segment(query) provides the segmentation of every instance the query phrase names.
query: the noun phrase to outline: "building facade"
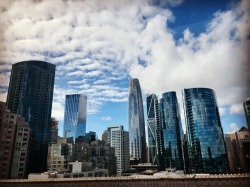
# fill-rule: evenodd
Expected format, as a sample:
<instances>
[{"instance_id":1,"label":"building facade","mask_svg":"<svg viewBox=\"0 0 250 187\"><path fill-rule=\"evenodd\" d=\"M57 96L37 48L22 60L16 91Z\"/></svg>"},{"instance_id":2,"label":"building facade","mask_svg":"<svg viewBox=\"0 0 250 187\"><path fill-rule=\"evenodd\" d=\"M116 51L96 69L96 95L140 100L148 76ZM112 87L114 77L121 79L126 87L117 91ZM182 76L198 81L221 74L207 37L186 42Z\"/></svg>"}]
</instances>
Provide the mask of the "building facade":
<instances>
[{"instance_id":1,"label":"building facade","mask_svg":"<svg viewBox=\"0 0 250 187\"><path fill-rule=\"evenodd\" d=\"M108 130L105 130L102 135L102 141L105 141L103 142L108 143Z\"/></svg>"},{"instance_id":2,"label":"building facade","mask_svg":"<svg viewBox=\"0 0 250 187\"><path fill-rule=\"evenodd\" d=\"M167 92L162 94L162 98L160 100L160 118L161 124L163 131L164 156L164 163L166 168L174 168L178 170L183 170L183 157L182 153L183 139L183 133L181 121L181 118L179 110L179 106L176 94L176 92Z\"/></svg>"},{"instance_id":3,"label":"building facade","mask_svg":"<svg viewBox=\"0 0 250 187\"><path fill-rule=\"evenodd\" d=\"M51 132L50 143L57 143L58 133L58 122L55 118L51 118Z\"/></svg>"},{"instance_id":4,"label":"building facade","mask_svg":"<svg viewBox=\"0 0 250 187\"><path fill-rule=\"evenodd\" d=\"M186 130L189 164L188 173L228 173L229 169L226 149L223 132L221 125L218 107L214 91L208 88L193 88L189 89L184 89L183 94L186 122L187 129Z\"/></svg>"},{"instance_id":5,"label":"building facade","mask_svg":"<svg viewBox=\"0 0 250 187\"><path fill-rule=\"evenodd\" d=\"M112 148L113 146L115 150L116 161L117 171L117 175L121 175L124 172L128 172L130 167L130 163L129 146L129 134L127 131L123 130L123 126L113 126L115 127L110 127L108 128L110 133L108 135L110 140L110 144Z\"/></svg>"},{"instance_id":6,"label":"building facade","mask_svg":"<svg viewBox=\"0 0 250 187\"><path fill-rule=\"evenodd\" d=\"M47 166L47 158L48 144L50 140L50 127L51 113L53 94L54 85L55 69L55 65L46 62L40 61L25 61L14 64L12 67L10 80L7 98L7 106L10 111L17 114L23 116L28 123L32 131L32 140L30 150L29 159L31 164L29 164L29 172L42 172L46 170Z\"/></svg>"},{"instance_id":7,"label":"building facade","mask_svg":"<svg viewBox=\"0 0 250 187\"><path fill-rule=\"evenodd\" d=\"M129 132L130 152L130 159L136 159L140 161L138 162L146 162L146 143L145 128L144 115L143 106L142 95L140 86L139 81L138 79L132 79L130 82L128 100L128 116Z\"/></svg>"},{"instance_id":8,"label":"building facade","mask_svg":"<svg viewBox=\"0 0 250 187\"><path fill-rule=\"evenodd\" d=\"M233 173L249 173L250 171L250 135L249 131L246 127L242 127L239 131L225 135L226 145L227 145L228 157L230 165L230 171Z\"/></svg>"},{"instance_id":9,"label":"building facade","mask_svg":"<svg viewBox=\"0 0 250 187\"><path fill-rule=\"evenodd\" d=\"M92 162L93 167L95 168L108 169L110 177L111 176L116 176L117 174L115 151L115 148L112 147L99 140L95 140L97 141L92 142L89 144L82 142L80 142L73 144L72 153L72 157L71 161L88 162Z\"/></svg>"},{"instance_id":10,"label":"building facade","mask_svg":"<svg viewBox=\"0 0 250 187\"><path fill-rule=\"evenodd\" d=\"M149 157L149 162L158 165L158 169L163 170L165 169L164 165L163 154L163 141L162 130L159 117L159 109L157 96L154 94L152 94L147 96L147 117L148 137Z\"/></svg>"},{"instance_id":11,"label":"building facade","mask_svg":"<svg viewBox=\"0 0 250 187\"><path fill-rule=\"evenodd\" d=\"M75 140L76 143L81 142L83 142L89 144L97 139L96 134L96 132L90 131L87 133L86 132L84 136L78 136L78 138L76 138L76 142Z\"/></svg>"},{"instance_id":12,"label":"building facade","mask_svg":"<svg viewBox=\"0 0 250 187\"><path fill-rule=\"evenodd\" d=\"M249 132L250 130L250 98L249 96L243 104L245 113L245 114L248 127Z\"/></svg>"},{"instance_id":13,"label":"building facade","mask_svg":"<svg viewBox=\"0 0 250 187\"><path fill-rule=\"evenodd\" d=\"M47 169L47 170L52 171L57 171L64 170L68 168L68 162L71 161L72 154L72 150L73 144L67 142L67 138L63 138L59 137L58 138L56 143L50 143L48 149Z\"/></svg>"},{"instance_id":14,"label":"building facade","mask_svg":"<svg viewBox=\"0 0 250 187\"><path fill-rule=\"evenodd\" d=\"M29 154L30 139L31 131L28 123L24 119L24 118L16 114L10 112L6 107L6 103L0 101L0 167L0 179L10 179L8 178L17 179L27 178L27 170Z\"/></svg>"},{"instance_id":15,"label":"building facade","mask_svg":"<svg viewBox=\"0 0 250 187\"><path fill-rule=\"evenodd\" d=\"M80 136L85 136L86 130L86 125L87 105L87 96L79 94L73 94L71 95L66 95L65 100L65 104L64 123L64 136L67 137L72 137L75 139L74 140Z\"/></svg>"}]
</instances>

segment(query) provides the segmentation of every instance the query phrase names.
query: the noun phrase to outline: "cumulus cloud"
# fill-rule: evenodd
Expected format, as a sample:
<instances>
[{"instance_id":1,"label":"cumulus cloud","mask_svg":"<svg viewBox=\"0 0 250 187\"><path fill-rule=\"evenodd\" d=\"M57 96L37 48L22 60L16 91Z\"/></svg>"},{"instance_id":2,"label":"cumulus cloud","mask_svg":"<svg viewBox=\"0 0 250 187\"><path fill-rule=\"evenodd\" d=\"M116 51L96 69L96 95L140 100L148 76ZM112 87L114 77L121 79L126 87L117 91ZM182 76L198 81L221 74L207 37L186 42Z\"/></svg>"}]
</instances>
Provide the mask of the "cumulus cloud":
<instances>
[{"instance_id":1,"label":"cumulus cloud","mask_svg":"<svg viewBox=\"0 0 250 187\"><path fill-rule=\"evenodd\" d=\"M230 113L233 114L244 114L244 111L243 104L241 103L237 104L233 104L230 108Z\"/></svg>"},{"instance_id":2,"label":"cumulus cloud","mask_svg":"<svg viewBox=\"0 0 250 187\"><path fill-rule=\"evenodd\" d=\"M0 1L0 59L1 83L0 88L2 101L6 95L10 72L11 64L19 61L36 59L48 61L57 65L56 76L56 84L54 94L53 114L61 118L62 107L64 103L65 94L80 93L88 95L88 113L96 113L105 101L117 102L127 101L128 84L124 84L131 77L139 78L143 93L155 93L159 95L165 91L176 90L180 102L182 89L192 87L209 87L215 89L220 107L232 106L232 111L236 111L234 105L242 103L247 96L246 93L250 93L249 83L250 79L248 61L249 40L247 39L249 31L249 0L242 1L238 6L231 10L215 13L214 18L207 27L206 31L196 37L188 28L184 31L182 39L175 41L170 30L165 23L169 21L174 21L174 16L168 8L169 5L175 6L183 1L164 0L134 1L130 0L120 1L116 0L68 1L57 0L53 1L45 0L41 1L25 0L18 1Z\"/></svg>"},{"instance_id":3,"label":"cumulus cloud","mask_svg":"<svg viewBox=\"0 0 250 187\"><path fill-rule=\"evenodd\" d=\"M232 123L228 126L230 126L233 132L235 132L239 130L239 128L237 124L236 123Z\"/></svg>"},{"instance_id":4,"label":"cumulus cloud","mask_svg":"<svg viewBox=\"0 0 250 187\"><path fill-rule=\"evenodd\" d=\"M101 120L104 121L109 121L113 119L109 116L105 116L107 117L101 117Z\"/></svg>"}]
</instances>

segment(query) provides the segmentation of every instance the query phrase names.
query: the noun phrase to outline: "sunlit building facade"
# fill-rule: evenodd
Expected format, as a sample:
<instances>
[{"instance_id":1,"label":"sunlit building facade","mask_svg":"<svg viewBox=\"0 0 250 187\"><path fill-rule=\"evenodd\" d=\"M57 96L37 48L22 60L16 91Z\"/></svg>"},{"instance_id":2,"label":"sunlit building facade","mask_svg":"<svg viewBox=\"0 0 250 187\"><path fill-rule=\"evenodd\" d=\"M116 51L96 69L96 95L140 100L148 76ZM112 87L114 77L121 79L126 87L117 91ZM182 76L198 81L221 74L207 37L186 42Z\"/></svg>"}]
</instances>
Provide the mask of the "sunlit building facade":
<instances>
[{"instance_id":1,"label":"sunlit building facade","mask_svg":"<svg viewBox=\"0 0 250 187\"><path fill-rule=\"evenodd\" d=\"M112 148L113 147L115 150L116 161L117 171L117 175L119 175L119 176L124 172L128 172L130 167L130 163L129 146L129 132L125 131L121 125L119 126L108 127L108 131L109 131L108 135L110 142L109 142Z\"/></svg>"},{"instance_id":2,"label":"sunlit building facade","mask_svg":"<svg viewBox=\"0 0 250 187\"><path fill-rule=\"evenodd\" d=\"M229 168L226 149L223 132L221 125L218 107L215 94L213 90L208 88L192 88L190 89L184 89L183 94L186 122L187 130L186 128L187 140L187 144L189 163L188 173L229 173Z\"/></svg>"},{"instance_id":3,"label":"sunlit building facade","mask_svg":"<svg viewBox=\"0 0 250 187\"><path fill-rule=\"evenodd\" d=\"M29 160L30 162L28 170L30 172L42 172L46 171L47 167L47 160L48 144L50 140L51 132L50 133L51 125L51 114L53 95L55 72L55 65L47 62L39 61L23 61L15 64L14 63L12 67L10 80L7 98L7 106L9 110L13 113L19 114L24 117L26 122L28 122L32 132L31 144L29 156Z\"/></svg>"},{"instance_id":4,"label":"sunlit building facade","mask_svg":"<svg viewBox=\"0 0 250 187\"><path fill-rule=\"evenodd\" d=\"M183 170L182 144L183 134L182 126L181 122L181 118L179 110L179 106L176 94L176 92L167 92L162 94L162 98L160 100L160 118L161 124L163 131L164 157L165 168L174 168L178 170Z\"/></svg>"},{"instance_id":5,"label":"sunlit building facade","mask_svg":"<svg viewBox=\"0 0 250 187\"><path fill-rule=\"evenodd\" d=\"M74 140L80 136L85 136L86 130L86 124L87 104L87 96L80 94L73 94L71 95L66 95L65 102L64 124L64 136L68 138L73 136Z\"/></svg>"},{"instance_id":6,"label":"sunlit building facade","mask_svg":"<svg viewBox=\"0 0 250 187\"><path fill-rule=\"evenodd\" d=\"M129 129L130 155L130 159L136 159L140 161L138 162L146 162L146 143L145 128L144 115L143 106L142 95L140 86L139 81L138 79L132 79L130 82L128 100L128 117Z\"/></svg>"}]
</instances>

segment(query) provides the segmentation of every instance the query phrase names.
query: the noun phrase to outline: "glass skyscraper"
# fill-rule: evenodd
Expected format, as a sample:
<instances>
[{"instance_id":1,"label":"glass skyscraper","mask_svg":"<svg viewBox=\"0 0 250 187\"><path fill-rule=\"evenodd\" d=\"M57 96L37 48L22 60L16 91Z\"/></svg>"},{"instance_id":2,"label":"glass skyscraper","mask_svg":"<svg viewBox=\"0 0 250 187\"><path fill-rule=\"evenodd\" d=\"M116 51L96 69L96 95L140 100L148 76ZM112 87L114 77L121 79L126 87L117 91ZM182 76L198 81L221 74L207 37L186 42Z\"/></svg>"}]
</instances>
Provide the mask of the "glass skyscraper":
<instances>
[{"instance_id":1,"label":"glass skyscraper","mask_svg":"<svg viewBox=\"0 0 250 187\"><path fill-rule=\"evenodd\" d=\"M23 61L13 65L12 68L9 86L7 98L7 106L10 111L17 114L23 116L28 123L32 131L32 138L29 156L29 163L28 172L42 172L46 171L47 167L47 158L48 144L50 140L50 131L51 113L53 94L55 71L55 65L46 62L40 61Z\"/></svg>"},{"instance_id":2,"label":"glass skyscraper","mask_svg":"<svg viewBox=\"0 0 250 187\"><path fill-rule=\"evenodd\" d=\"M182 145L183 133L182 129L181 118L179 110L179 106L176 94L176 92L167 92L162 94L162 98L160 100L160 119L163 131L163 137L164 151L163 151L165 167L168 168L174 168L178 170L183 170Z\"/></svg>"},{"instance_id":3,"label":"glass skyscraper","mask_svg":"<svg viewBox=\"0 0 250 187\"><path fill-rule=\"evenodd\" d=\"M248 97L244 103L243 105L244 107L245 114L248 127L249 132L250 130L250 97Z\"/></svg>"},{"instance_id":4,"label":"glass skyscraper","mask_svg":"<svg viewBox=\"0 0 250 187\"><path fill-rule=\"evenodd\" d=\"M138 79L132 79L130 82L129 92L128 101L129 106L128 107L128 119L129 127L130 157L132 159L136 159L144 163L146 162L146 145L145 128L144 115L143 106L142 95L140 86L139 81Z\"/></svg>"},{"instance_id":5,"label":"glass skyscraper","mask_svg":"<svg viewBox=\"0 0 250 187\"><path fill-rule=\"evenodd\" d=\"M87 96L79 94L73 94L71 95L66 95L65 102L64 124L64 136L68 138L71 137L75 138L73 139L75 140L80 136L85 136L86 130L86 125L87 105Z\"/></svg>"},{"instance_id":6,"label":"glass skyscraper","mask_svg":"<svg viewBox=\"0 0 250 187\"><path fill-rule=\"evenodd\" d=\"M162 132L161 125L159 119L159 115L158 100L156 95L154 94L150 94L152 95L148 95L146 100L147 102L147 117L148 137L149 157L149 162L155 164L157 164L159 169L161 170L164 169L164 164L162 156L163 156Z\"/></svg>"},{"instance_id":7,"label":"glass skyscraper","mask_svg":"<svg viewBox=\"0 0 250 187\"><path fill-rule=\"evenodd\" d=\"M148 140L149 158L149 162L152 163L156 164L157 158L156 159L157 153L156 136L156 129L157 121L159 124L159 117L157 120L155 113L156 112L155 109L156 109L155 104L157 103L158 106L158 101L156 95L153 94L146 97L148 98L146 99L147 103L147 120L148 136ZM158 116L158 113L157 114Z\"/></svg>"},{"instance_id":8,"label":"glass skyscraper","mask_svg":"<svg viewBox=\"0 0 250 187\"><path fill-rule=\"evenodd\" d=\"M226 149L220 119L216 98L215 94L213 90L208 88L192 88L190 89L184 89L183 94L184 105L185 109L187 130L186 129L187 141L187 145L189 161L188 173L229 173L229 168Z\"/></svg>"}]
</instances>

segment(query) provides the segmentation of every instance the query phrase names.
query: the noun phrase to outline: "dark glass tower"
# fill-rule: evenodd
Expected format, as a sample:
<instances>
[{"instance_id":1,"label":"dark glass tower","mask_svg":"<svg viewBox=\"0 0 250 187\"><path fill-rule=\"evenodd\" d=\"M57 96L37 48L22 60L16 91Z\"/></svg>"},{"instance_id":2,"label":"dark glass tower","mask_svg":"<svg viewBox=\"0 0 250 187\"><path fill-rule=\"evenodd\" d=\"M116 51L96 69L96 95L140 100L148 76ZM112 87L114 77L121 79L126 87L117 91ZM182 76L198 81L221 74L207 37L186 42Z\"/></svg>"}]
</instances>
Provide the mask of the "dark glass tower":
<instances>
[{"instance_id":1,"label":"dark glass tower","mask_svg":"<svg viewBox=\"0 0 250 187\"><path fill-rule=\"evenodd\" d=\"M212 89L204 88L193 88L191 89L184 89L183 93L184 105L186 117L186 122L187 128L186 132L187 140L187 145L189 160L189 164L188 173L229 173L229 168L223 132L221 125L219 113L215 94Z\"/></svg>"},{"instance_id":2,"label":"dark glass tower","mask_svg":"<svg viewBox=\"0 0 250 187\"><path fill-rule=\"evenodd\" d=\"M64 133L65 137L73 137L75 141L79 136L85 136L86 130L86 123L87 103L87 96L79 94L74 94L70 95L66 95L65 107L64 122Z\"/></svg>"},{"instance_id":3,"label":"dark glass tower","mask_svg":"<svg viewBox=\"0 0 250 187\"><path fill-rule=\"evenodd\" d=\"M244 103L243 105L244 107L245 114L248 127L249 132L250 130L250 97L248 97Z\"/></svg>"},{"instance_id":4,"label":"dark glass tower","mask_svg":"<svg viewBox=\"0 0 250 187\"><path fill-rule=\"evenodd\" d=\"M159 119L159 113L158 100L156 95L154 94L152 94L147 96L147 121L148 133L149 161L151 163L157 164L159 169L161 170L164 169L164 164L162 156L163 156L162 134L162 130Z\"/></svg>"},{"instance_id":5,"label":"dark glass tower","mask_svg":"<svg viewBox=\"0 0 250 187\"><path fill-rule=\"evenodd\" d=\"M182 146L183 130L182 132L181 118L179 110L179 106L176 94L176 92L167 92L162 94L162 98L160 100L160 109L161 123L163 131L164 153L164 159L165 167L168 168L175 168L178 170L183 170Z\"/></svg>"},{"instance_id":6,"label":"dark glass tower","mask_svg":"<svg viewBox=\"0 0 250 187\"><path fill-rule=\"evenodd\" d=\"M25 61L14 64L12 68L7 99L7 106L10 111L18 114L24 117L27 122L29 122L29 125L32 131L32 136L30 152L29 158L30 162L28 170L30 172L42 172L46 171L47 165L47 159L48 143L50 140L50 129L51 113L53 94L55 71L55 65L46 62L40 61Z\"/></svg>"},{"instance_id":7,"label":"dark glass tower","mask_svg":"<svg viewBox=\"0 0 250 187\"><path fill-rule=\"evenodd\" d=\"M130 152L130 158L133 159L137 159L141 162L146 162L146 147L145 126L144 117L143 106L142 95L140 86L139 81L138 79L132 79L130 82L129 92L128 101L129 102L128 111L129 132Z\"/></svg>"}]
</instances>

